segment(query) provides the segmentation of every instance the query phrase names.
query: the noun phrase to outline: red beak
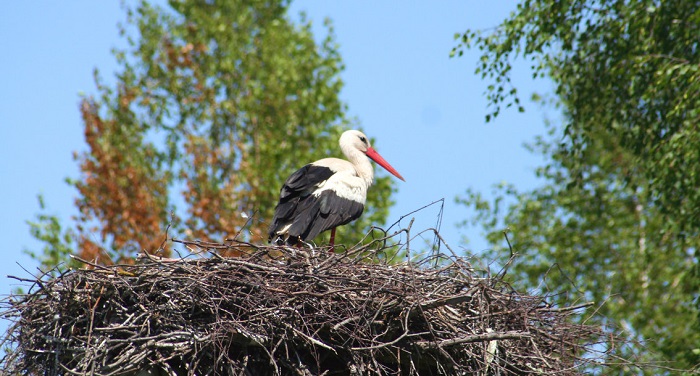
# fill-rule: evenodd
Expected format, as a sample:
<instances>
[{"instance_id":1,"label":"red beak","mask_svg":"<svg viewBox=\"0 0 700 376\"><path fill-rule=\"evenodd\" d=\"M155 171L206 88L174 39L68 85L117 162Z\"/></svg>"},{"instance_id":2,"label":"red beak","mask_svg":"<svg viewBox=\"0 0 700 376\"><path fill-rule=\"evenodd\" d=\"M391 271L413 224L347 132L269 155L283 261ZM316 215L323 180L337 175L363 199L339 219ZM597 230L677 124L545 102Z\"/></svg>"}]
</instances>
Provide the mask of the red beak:
<instances>
[{"instance_id":1,"label":"red beak","mask_svg":"<svg viewBox=\"0 0 700 376\"><path fill-rule=\"evenodd\" d=\"M366 150L366 155L370 158L389 172L404 182L405 180L387 161L372 148L370 147Z\"/></svg>"}]
</instances>

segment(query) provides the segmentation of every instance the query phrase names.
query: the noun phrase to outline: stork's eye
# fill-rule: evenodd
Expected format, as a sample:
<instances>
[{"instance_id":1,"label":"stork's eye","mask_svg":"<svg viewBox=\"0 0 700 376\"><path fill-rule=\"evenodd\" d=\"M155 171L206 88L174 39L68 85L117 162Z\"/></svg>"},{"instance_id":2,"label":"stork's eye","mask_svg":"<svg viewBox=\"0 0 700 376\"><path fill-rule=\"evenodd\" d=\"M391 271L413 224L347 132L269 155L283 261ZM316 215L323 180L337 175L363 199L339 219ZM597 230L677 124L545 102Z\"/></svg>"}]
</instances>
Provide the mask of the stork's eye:
<instances>
[{"instance_id":1,"label":"stork's eye","mask_svg":"<svg viewBox=\"0 0 700 376\"><path fill-rule=\"evenodd\" d=\"M367 142L366 138L363 136L359 136L360 140L364 143L366 144Z\"/></svg>"}]
</instances>

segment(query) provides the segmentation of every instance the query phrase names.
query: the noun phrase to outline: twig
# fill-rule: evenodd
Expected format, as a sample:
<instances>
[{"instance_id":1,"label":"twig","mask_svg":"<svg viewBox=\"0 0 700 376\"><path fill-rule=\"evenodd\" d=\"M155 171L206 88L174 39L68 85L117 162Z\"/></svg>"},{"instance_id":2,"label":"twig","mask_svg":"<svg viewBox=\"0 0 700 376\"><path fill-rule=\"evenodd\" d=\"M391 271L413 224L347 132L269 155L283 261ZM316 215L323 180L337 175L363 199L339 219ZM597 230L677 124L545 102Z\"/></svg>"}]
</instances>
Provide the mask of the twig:
<instances>
[{"instance_id":1,"label":"twig","mask_svg":"<svg viewBox=\"0 0 700 376\"><path fill-rule=\"evenodd\" d=\"M416 345L423 348L445 347L474 342L482 342L495 340L518 339L529 338L533 335L529 333L521 332L506 332L502 333L494 332L492 333L487 333L440 341L441 342L423 341L416 342Z\"/></svg>"}]
</instances>

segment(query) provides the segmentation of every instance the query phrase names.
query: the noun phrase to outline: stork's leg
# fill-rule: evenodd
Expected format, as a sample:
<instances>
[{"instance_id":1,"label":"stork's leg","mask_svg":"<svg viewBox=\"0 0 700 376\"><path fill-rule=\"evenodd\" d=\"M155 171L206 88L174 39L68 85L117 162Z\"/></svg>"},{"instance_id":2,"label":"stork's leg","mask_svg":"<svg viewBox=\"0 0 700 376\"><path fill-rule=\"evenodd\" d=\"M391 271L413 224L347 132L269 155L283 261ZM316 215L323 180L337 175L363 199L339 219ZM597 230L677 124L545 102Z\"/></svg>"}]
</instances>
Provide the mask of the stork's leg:
<instances>
[{"instance_id":1,"label":"stork's leg","mask_svg":"<svg viewBox=\"0 0 700 376\"><path fill-rule=\"evenodd\" d=\"M330 247L329 252L334 252L335 233L336 229L335 226L333 229L332 227L330 238Z\"/></svg>"}]
</instances>

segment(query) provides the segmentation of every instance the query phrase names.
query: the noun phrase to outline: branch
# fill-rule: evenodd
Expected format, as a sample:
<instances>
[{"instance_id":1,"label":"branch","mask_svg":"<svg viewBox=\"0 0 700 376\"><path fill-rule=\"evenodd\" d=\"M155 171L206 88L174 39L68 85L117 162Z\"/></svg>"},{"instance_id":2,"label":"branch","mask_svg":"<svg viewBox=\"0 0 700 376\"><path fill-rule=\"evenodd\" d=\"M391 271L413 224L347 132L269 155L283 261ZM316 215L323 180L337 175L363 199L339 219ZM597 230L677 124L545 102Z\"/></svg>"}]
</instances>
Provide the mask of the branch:
<instances>
[{"instance_id":1,"label":"branch","mask_svg":"<svg viewBox=\"0 0 700 376\"><path fill-rule=\"evenodd\" d=\"M462 344L476 342L484 342L494 340L517 339L532 338L532 334L524 332L511 331L513 332L507 332L499 333L497 332L474 335L435 342L433 341L421 341L414 343L418 346L424 349L433 349Z\"/></svg>"}]
</instances>

